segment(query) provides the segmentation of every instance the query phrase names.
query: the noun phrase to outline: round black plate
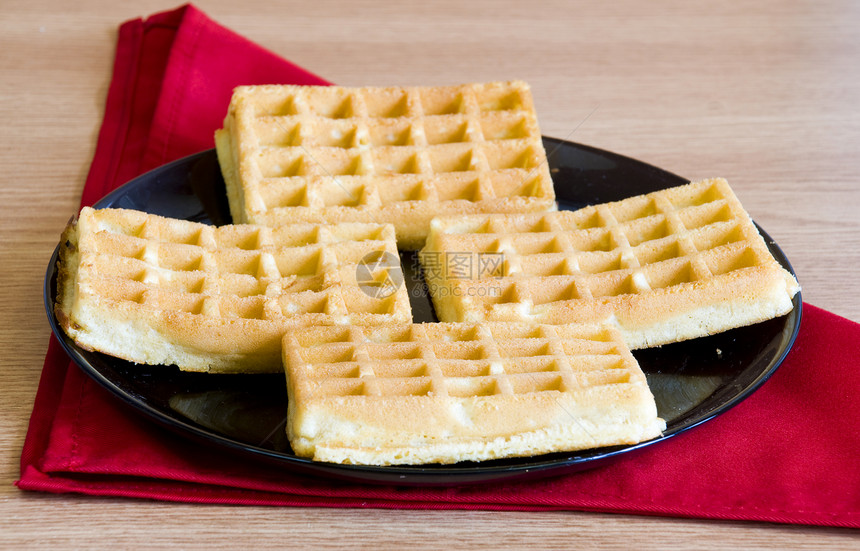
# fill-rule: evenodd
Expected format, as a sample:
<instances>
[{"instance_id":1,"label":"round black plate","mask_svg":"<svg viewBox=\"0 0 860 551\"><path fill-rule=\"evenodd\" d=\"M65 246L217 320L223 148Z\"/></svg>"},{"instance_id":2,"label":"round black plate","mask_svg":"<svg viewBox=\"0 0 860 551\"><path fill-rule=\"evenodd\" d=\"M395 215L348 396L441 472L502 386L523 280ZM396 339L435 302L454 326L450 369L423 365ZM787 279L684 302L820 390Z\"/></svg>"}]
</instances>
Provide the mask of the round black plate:
<instances>
[{"instance_id":1,"label":"round black plate","mask_svg":"<svg viewBox=\"0 0 860 551\"><path fill-rule=\"evenodd\" d=\"M548 476L589 468L662 441L718 416L746 398L774 372L790 349L799 329L802 303L799 292L794 299L795 310L781 318L712 336L635 353L654 393L660 415L669 425L662 437L639 444L505 460L447 465L378 467L326 464L294 456L284 431L287 398L283 375L211 375L179 372L175 367L135 365L112 357L78 348L59 327L52 310L56 291L56 250L48 268L44 288L45 303L54 333L73 360L98 383L145 415L180 434L210 443L220 449L279 464L284 470L353 481L418 485L451 485ZM218 225L231 222L224 187L214 149L173 162L140 176L100 200L95 207L119 207ZM568 210L688 183L686 179L635 160L595 148L545 137L545 145L560 207ZM432 306L423 289L417 261L412 253L403 253L404 279L418 292L410 292L415 321L435 321ZM791 272L791 267L779 247L761 231L773 254Z\"/></svg>"}]
</instances>

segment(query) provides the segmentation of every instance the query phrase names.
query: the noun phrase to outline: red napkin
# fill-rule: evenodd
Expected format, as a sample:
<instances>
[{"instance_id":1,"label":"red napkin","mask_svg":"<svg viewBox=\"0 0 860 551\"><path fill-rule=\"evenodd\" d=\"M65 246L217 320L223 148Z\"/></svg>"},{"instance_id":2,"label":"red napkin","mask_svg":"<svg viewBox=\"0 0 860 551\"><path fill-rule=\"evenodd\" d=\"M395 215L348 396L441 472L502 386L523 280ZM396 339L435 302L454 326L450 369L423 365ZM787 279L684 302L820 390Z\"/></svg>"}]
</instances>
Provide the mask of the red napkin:
<instances>
[{"instance_id":1,"label":"red napkin","mask_svg":"<svg viewBox=\"0 0 860 551\"><path fill-rule=\"evenodd\" d=\"M425 488L345 484L297 475L282 469L216 453L164 430L123 405L71 364L55 338L51 340L22 456L20 489L136 497L175 501L306 506L523 510L561 509L860 527L860 412L855 402L860 386L860 325L806 304L800 334L787 360L769 381L749 399L714 421L602 468L539 481L446 488ZM107 99L106 114L82 202L90 204L121 183L157 165L212 146L212 132L220 125L233 85L255 83L325 83L319 79L215 23L191 5L124 24L120 29L114 74Z\"/></svg>"}]
</instances>

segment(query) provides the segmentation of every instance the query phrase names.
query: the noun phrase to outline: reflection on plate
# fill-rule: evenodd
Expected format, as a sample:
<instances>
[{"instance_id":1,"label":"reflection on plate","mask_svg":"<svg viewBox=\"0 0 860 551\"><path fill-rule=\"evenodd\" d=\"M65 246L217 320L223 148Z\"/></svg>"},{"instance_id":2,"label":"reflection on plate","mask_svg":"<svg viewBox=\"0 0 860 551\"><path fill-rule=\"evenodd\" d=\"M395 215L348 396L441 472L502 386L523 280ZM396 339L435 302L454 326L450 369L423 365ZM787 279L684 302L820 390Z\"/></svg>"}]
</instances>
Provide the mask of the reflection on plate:
<instances>
[{"instance_id":1,"label":"reflection on plate","mask_svg":"<svg viewBox=\"0 0 860 551\"><path fill-rule=\"evenodd\" d=\"M278 464L288 471L361 482L431 485L463 484L554 475L589 468L662 441L718 416L747 397L773 373L790 349L799 328L802 302L799 292L794 298L795 309L784 317L705 338L634 352L656 397L658 412L669 425L663 437L639 444L523 458L448 465L377 467L316 463L293 455L284 431L287 397L283 375L211 375L181 372L172 367L135 365L112 357L80 349L59 329L52 307L56 291L56 250L45 277L45 301L53 331L74 361L96 381L138 411L178 433L245 456ZM117 189L94 206L130 208L175 218L220 224L231 222L224 187L214 150L209 150L158 168ZM600 202L612 201L686 183L685 179L630 158L578 144L544 138L560 208L573 209ZM423 291L420 268L413 253L401 255L405 278L409 286L415 321L436 321L430 301ZM791 267L779 247L761 231L773 254L790 272Z\"/></svg>"}]
</instances>

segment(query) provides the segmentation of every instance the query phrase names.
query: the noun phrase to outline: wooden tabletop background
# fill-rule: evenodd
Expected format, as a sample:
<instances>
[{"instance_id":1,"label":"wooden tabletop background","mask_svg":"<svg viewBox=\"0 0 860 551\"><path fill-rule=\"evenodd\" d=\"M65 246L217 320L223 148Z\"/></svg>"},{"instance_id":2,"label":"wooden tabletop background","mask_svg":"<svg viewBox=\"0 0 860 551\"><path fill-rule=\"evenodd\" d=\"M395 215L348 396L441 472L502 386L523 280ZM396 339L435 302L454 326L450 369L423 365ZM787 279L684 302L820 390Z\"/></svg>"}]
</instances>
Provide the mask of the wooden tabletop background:
<instances>
[{"instance_id":1,"label":"wooden tabletop background","mask_svg":"<svg viewBox=\"0 0 860 551\"><path fill-rule=\"evenodd\" d=\"M294 2L202 0L196 5L217 21L333 82L346 85L449 84L474 81L524 79L531 84L544 134L588 144L637 158L691 179L727 177L749 212L781 245L800 276L805 301L860 322L860 151L860 1L644 2L426 2L416 6L395 3L332 1ZM119 23L177 6L163 1L111 2L104 0L5 0L0 11L0 113L4 180L0 187L0 358L0 547L138 547L171 543L184 547L283 546L437 548L446 546L589 547L600 545L643 548L834 548L860 544L853 531L745 522L722 522L570 512L525 513L356 510L206 506L20 492L13 484L49 334L41 295L43 273L64 223L76 211L102 117Z\"/></svg>"}]
</instances>

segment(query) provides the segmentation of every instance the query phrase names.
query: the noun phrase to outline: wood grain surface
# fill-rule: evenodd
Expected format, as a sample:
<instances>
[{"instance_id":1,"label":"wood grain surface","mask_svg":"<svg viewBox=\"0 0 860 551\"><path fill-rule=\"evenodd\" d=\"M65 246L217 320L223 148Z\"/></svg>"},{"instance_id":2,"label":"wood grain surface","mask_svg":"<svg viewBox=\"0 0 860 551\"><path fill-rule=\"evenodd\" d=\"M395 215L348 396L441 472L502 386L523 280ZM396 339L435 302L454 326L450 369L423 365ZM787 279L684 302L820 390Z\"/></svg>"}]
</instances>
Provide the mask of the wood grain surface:
<instances>
[{"instance_id":1,"label":"wood grain surface","mask_svg":"<svg viewBox=\"0 0 860 551\"><path fill-rule=\"evenodd\" d=\"M333 82L346 85L437 84L520 78L531 83L543 133L635 157L689 178L726 176L750 213L781 245L798 273L806 301L860 322L860 152L860 3L852 1L635 2L452 2L399 3L331 1L297 2L201 0L195 4L215 20ZM41 295L43 273L63 225L76 211L100 125L120 22L177 6L161 1L124 3L101 0L5 0L0 9L0 111L4 180L0 188L0 357L0 546L5 548L184 547L430 548L475 546L540 548L631 547L646 549L726 548L761 549L835 549L860 545L855 531L742 522L721 522L565 512L525 513L299 509L191 505L23 493L13 486L49 334Z\"/></svg>"}]
</instances>

